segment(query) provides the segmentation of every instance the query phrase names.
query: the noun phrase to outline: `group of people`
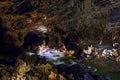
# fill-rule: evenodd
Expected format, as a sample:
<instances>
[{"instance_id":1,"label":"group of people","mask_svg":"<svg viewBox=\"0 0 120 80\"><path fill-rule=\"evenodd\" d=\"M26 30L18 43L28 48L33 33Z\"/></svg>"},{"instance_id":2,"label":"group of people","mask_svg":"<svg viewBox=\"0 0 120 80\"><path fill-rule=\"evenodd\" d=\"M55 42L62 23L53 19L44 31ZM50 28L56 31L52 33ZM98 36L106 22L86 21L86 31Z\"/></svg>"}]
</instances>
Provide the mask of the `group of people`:
<instances>
[{"instance_id":1,"label":"group of people","mask_svg":"<svg viewBox=\"0 0 120 80\"><path fill-rule=\"evenodd\" d=\"M60 52L60 53L65 55L66 56L73 56L74 52L75 54L74 50L67 50L65 46L66 45L63 45L57 49L53 48L56 50ZM40 44L37 48L37 52L39 52L39 53L45 49L50 47L46 46L44 42L43 43L40 47ZM52 48L51 47L51 49L52 49Z\"/></svg>"},{"instance_id":2,"label":"group of people","mask_svg":"<svg viewBox=\"0 0 120 80\"><path fill-rule=\"evenodd\" d=\"M77 53L79 54L81 54L76 56L76 57L89 58L91 59L104 57L105 58L109 58L107 57L114 59L116 59L116 61L120 61L120 56L117 50L116 44L118 46L118 43L116 43L114 44L113 44L112 48L108 49L109 48L104 48L100 49L96 47L93 47L93 45L91 45L86 48L82 49L82 53ZM74 50L67 50L64 44L62 45L57 49L54 50L56 50L60 52L60 53L65 55L66 56L74 56L74 54L76 54ZM40 45L36 47L38 48L36 48L37 52L41 53L40 52L47 48L50 48L44 44L46 43L44 41L43 43L40 47Z\"/></svg>"},{"instance_id":3,"label":"group of people","mask_svg":"<svg viewBox=\"0 0 120 80\"><path fill-rule=\"evenodd\" d=\"M104 48L100 49L96 47L91 46L93 45L87 47L86 49L83 49L83 54L84 54L86 58L92 58L90 59L103 57L106 58L111 58L117 60L115 61L120 61L120 55L118 51L118 43L114 43L116 44L113 44L112 48Z\"/></svg>"}]
</instances>

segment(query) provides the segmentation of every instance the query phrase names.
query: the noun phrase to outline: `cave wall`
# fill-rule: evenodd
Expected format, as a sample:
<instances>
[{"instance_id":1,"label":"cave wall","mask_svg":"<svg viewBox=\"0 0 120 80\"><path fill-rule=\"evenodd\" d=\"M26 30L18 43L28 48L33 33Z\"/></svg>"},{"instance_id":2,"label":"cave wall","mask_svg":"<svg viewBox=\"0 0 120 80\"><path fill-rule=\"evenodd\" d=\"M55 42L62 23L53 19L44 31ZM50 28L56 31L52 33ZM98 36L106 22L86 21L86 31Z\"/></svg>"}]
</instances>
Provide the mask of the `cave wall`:
<instances>
[{"instance_id":1,"label":"cave wall","mask_svg":"<svg viewBox=\"0 0 120 80\"><path fill-rule=\"evenodd\" d=\"M69 42L72 45L76 45L77 42L78 43L82 43L82 41L91 43L95 41L98 42L101 40L105 39L106 41L109 40L111 40L107 42L112 42L112 37L108 35L113 33L107 31L109 31L110 30L106 30L106 25L109 21L109 17L110 11L112 8L112 6L119 6L119 0L118 2L111 0L100 0L102 1L94 0L46 0L48 1L40 0L1 0L0 3L0 34L1 32L0 36L2 39L0 40L1 44L1 49L4 48L4 50L19 47L23 46L25 38L25 37L29 32L33 31L35 26L38 25L45 25L52 29L48 34L50 40L48 44L52 46L57 46L58 43L62 43L66 42L67 39L69 39L68 43L65 43L67 47ZM109 38L107 39L105 38L109 36ZM116 32L117 36L119 35ZM119 41L119 39L116 40ZM71 36L72 38L69 37Z\"/></svg>"}]
</instances>

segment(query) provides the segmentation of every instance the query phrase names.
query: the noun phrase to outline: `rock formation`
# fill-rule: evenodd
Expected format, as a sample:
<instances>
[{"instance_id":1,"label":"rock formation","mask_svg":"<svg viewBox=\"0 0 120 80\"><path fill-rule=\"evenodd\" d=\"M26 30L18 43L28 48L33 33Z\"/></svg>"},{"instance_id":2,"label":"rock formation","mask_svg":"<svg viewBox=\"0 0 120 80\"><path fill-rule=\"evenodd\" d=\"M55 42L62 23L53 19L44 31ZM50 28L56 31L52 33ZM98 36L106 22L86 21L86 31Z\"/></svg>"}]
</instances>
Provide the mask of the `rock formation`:
<instances>
[{"instance_id":1,"label":"rock formation","mask_svg":"<svg viewBox=\"0 0 120 80\"><path fill-rule=\"evenodd\" d=\"M0 63L4 65L1 65L0 71L3 72L0 76L4 80L8 80L2 75L6 74L7 77L14 76L11 78L19 77L21 80L21 76L32 80L32 78L37 80L38 78L44 79L48 79L48 75L50 74L50 71L45 72L41 70L40 66L38 65L33 67L34 64L35 66L39 60L39 59L34 58L36 59L29 60L32 58L25 58L24 53L25 49L31 49L31 47L34 51L36 45L40 45L44 40L48 46L52 48L58 48L62 45L64 44L68 51L69 50L74 50L78 59L82 50L81 44L86 45L93 44L93 45L98 43L101 42L109 44L116 42L120 43L120 36L119 38L120 30L119 24L120 18L120 14L119 16L120 8L120 1L118 0L0 0L0 56L4 56L5 60L0 57L1 62ZM47 33L39 33L41 32L34 30L37 28L41 28L39 27L43 25L47 27ZM88 73L84 73L81 78L87 77L85 79L91 78L90 79L92 80L93 76L98 78L98 76L99 75L93 75ZM14 59L16 61L17 57L21 59L21 55L23 60L22 62L21 60L19 66L16 65L16 68L15 68L15 64ZM72 75L67 76L63 74L66 78L70 77L68 78L72 79L71 76L78 76L74 74L71 70ZM21 74L21 69L18 68L20 67L26 67L26 70L23 69L23 74ZM7 64L12 64L12 67L8 65L3 64L2 60L3 61ZM107 77L105 76L99 76L103 80ZM53 71L52 70L51 74L57 74L57 72ZM32 75L34 74L31 74L36 72L42 74L40 75L36 74ZM43 78L40 76L45 74L47 74L47 78L45 75ZM65 72L70 72L65 70L66 66L62 65L64 67L65 71ZM26 76L24 76L24 73L29 74ZM73 69L76 68L76 64L75 66L74 64ZM40 63L44 63L45 59ZM118 62L119 60L119 55L117 60ZM59 78L60 75L55 76ZM79 71L83 70L84 69L79 69ZM25 64L28 63L31 62L31 64ZM46 65L42 65L43 68ZM20 76L16 75L20 73ZM16 70L14 72L14 67ZM32 76L33 75L33 77L29 77ZM8 69L6 68L9 67Z\"/></svg>"}]
</instances>

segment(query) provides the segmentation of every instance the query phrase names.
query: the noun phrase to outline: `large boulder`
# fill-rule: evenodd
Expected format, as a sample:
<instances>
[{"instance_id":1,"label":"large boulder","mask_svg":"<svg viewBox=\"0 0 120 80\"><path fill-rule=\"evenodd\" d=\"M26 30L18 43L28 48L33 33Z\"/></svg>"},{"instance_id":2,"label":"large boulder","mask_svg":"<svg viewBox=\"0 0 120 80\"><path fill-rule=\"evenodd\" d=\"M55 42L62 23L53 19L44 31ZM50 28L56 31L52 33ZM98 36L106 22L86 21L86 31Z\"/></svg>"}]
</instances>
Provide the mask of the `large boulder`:
<instances>
[{"instance_id":1,"label":"large boulder","mask_svg":"<svg viewBox=\"0 0 120 80\"><path fill-rule=\"evenodd\" d=\"M71 66L70 66L63 64L59 64L61 65L57 65L56 67L59 73L63 74L64 72L64 77L68 80L72 79L71 78L70 76L71 74L74 79L75 80L111 80L113 79L109 76L105 75L98 75L95 73L90 72L87 70L87 66L83 66L79 64L75 64Z\"/></svg>"}]
</instances>

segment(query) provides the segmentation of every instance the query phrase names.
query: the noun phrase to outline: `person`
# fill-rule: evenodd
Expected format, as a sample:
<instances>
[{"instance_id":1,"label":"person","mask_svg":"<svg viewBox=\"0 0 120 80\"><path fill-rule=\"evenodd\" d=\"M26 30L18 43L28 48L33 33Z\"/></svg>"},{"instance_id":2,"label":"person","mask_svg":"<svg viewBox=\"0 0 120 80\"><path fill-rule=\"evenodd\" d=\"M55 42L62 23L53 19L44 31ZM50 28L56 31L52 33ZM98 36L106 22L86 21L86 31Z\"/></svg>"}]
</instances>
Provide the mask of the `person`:
<instances>
[{"instance_id":1,"label":"person","mask_svg":"<svg viewBox=\"0 0 120 80\"><path fill-rule=\"evenodd\" d=\"M60 52L65 52L66 50L66 48L64 44L63 44L59 46L58 49Z\"/></svg>"},{"instance_id":2,"label":"person","mask_svg":"<svg viewBox=\"0 0 120 80\"><path fill-rule=\"evenodd\" d=\"M93 46L91 46L93 45L89 46L85 49L83 49L83 53L85 53L86 57L90 57L93 52Z\"/></svg>"},{"instance_id":3,"label":"person","mask_svg":"<svg viewBox=\"0 0 120 80\"><path fill-rule=\"evenodd\" d=\"M119 43L113 43L113 48L118 49L119 47Z\"/></svg>"}]
</instances>

